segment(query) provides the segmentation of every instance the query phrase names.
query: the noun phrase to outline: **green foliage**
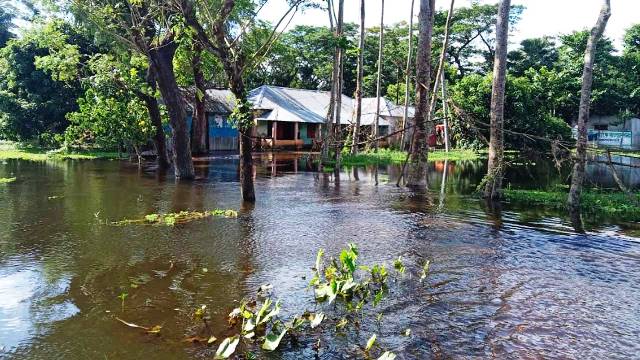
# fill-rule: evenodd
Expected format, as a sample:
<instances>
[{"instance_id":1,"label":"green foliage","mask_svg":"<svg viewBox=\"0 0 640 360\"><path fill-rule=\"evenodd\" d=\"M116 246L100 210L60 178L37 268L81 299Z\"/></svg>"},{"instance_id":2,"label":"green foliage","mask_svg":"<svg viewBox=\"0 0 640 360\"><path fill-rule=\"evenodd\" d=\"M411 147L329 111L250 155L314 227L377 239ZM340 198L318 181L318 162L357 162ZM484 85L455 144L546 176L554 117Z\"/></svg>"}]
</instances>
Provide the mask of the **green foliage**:
<instances>
[{"instance_id":1,"label":"green foliage","mask_svg":"<svg viewBox=\"0 0 640 360\"><path fill-rule=\"evenodd\" d=\"M593 189L582 192L580 205L582 213L592 218L607 217L614 217L619 221L640 221L640 208L637 204L640 199L640 193L635 193L631 199L626 193L615 191L600 191ZM553 209L560 210L564 213L566 209L566 203L568 195L566 191L556 190L545 191L539 190L522 190L508 189L503 192L506 200L517 204L536 205L541 205Z\"/></svg>"},{"instance_id":2,"label":"green foliage","mask_svg":"<svg viewBox=\"0 0 640 360\"><path fill-rule=\"evenodd\" d=\"M571 128L562 120L551 115L548 98L544 92L546 89L541 86L541 79L535 76L542 74L550 74L543 67L540 73L527 73L528 77L521 77L507 76L505 108L505 147L513 149L519 149L530 148L545 149L549 148L549 143L535 138L526 137L520 134L527 134L535 136L542 136L552 140L571 140ZM455 119L451 125L452 129L451 135L458 145L464 147L478 147L482 145L481 136L488 137L492 76L469 75L458 82L451 90L452 99L473 121L466 119Z\"/></svg>"},{"instance_id":3,"label":"green foliage","mask_svg":"<svg viewBox=\"0 0 640 360\"><path fill-rule=\"evenodd\" d=\"M0 178L0 185L5 184L7 184L16 181L16 178L14 177L10 178Z\"/></svg>"},{"instance_id":4,"label":"green foliage","mask_svg":"<svg viewBox=\"0 0 640 360\"><path fill-rule=\"evenodd\" d=\"M246 133L254 124L252 105L247 99L237 101L237 104L229 118L232 124L242 132Z\"/></svg>"},{"instance_id":5,"label":"green foliage","mask_svg":"<svg viewBox=\"0 0 640 360\"><path fill-rule=\"evenodd\" d=\"M361 166L377 164L401 164L407 159L407 152L388 149L379 149L378 152L361 152L356 155L344 154L341 160L342 165L349 166ZM472 160L476 159L480 156L477 152L470 150L463 150L457 149L447 152L438 150L429 152L428 159L430 161L452 160L453 161Z\"/></svg>"},{"instance_id":6,"label":"green foliage","mask_svg":"<svg viewBox=\"0 0 640 360\"><path fill-rule=\"evenodd\" d=\"M90 52L86 40L71 27L60 21L52 21L47 23L38 23L22 37L18 39L12 39L0 51L0 138L17 141L38 140L45 140L49 141L53 138L52 134L61 134L67 126L66 114L77 109L76 99L81 91L78 81L60 82L39 67L35 63L44 64L42 58L50 55L53 50L51 38L75 42L66 49L67 54L76 58L79 54Z\"/></svg>"},{"instance_id":7,"label":"green foliage","mask_svg":"<svg viewBox=\"0 0 640 360\"><path fill-rule=\"evenodd\" d=\"M177 224L181 224L213 216L229 218L234 218L238 216L237 212L233 210L214 209L214 210L201 212L195 211L182 211L177 213L157 214L149 214L144 216L144 218L131 220L127 219L110 223L113 225L119 226L136 224L159 225L173 226Z\"/></svg>"},{"instance_id":8,"label":"green foliage","mask_svg":"<svg viewBox=\"0 0 640 360\"><path fill-rule=\"evenodd\" d=\"M516 50L509 52L508 57L509 72L517 76L522 76L529 69L539 70L543 67L550 69L554 67L559 57L556 45L552 38L548 37L525 39L520 44L520 48Z\"/></svg>"}]
</instances>

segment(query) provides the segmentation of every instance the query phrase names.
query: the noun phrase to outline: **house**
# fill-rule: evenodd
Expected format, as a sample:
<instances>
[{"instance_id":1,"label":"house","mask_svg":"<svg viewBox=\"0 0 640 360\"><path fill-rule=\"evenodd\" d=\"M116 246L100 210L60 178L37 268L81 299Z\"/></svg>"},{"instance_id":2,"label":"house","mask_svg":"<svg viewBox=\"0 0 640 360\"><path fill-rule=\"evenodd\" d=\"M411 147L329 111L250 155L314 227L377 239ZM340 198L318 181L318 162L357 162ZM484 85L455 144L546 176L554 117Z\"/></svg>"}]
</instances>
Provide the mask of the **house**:
<instances>
[{"instance_id":1,"label":"house","mask_svg":"<svg viewBox=\"0 0 640 360\"><path fill-rule=\"evenodd\" d=\"M256 124L255 135L261 140L261 146L270 148L281 147L292 147L299 148L313 145L314 140L320 139L321 128L327 116L330 100L330 92L324 91L297 89L263 85L249 92L249 100L253 105L256 115ZM353 100L343 94L342 98L341 117L345 123L350 123L353 116Z\"/></svg>"},{"instance_id":2,"label":"house","mask_svg":"<svg viewBox=\"0 0 640 360\"><path fill-rule=\"evenodd\" d=\"M587 122L588 136L588 141L597 145L624 148L640 148L640 119L636 118L632 118L627 120L622 120L618 117L614 115L610 116L604 116L592 115ZM577 126L573 126L573 130L574 138L577 138Z\"/></svg>"},{"instance_id":3,"label":"house","mask_svg":"<svg viewBox=\"0 0 640 360\"><path fill-rule=\"evenodd\" d=\"M321 139L321 132L327 116L330 102L330 91L324 91L297 89L264 85L249 92L248 99L253 105L255 116L255 126L251 134L261 148L280 148L284 147L295 148L311 147ZM228 119L235 106L235 96L228 90L210 89L206 91L205 106L209 123L209 140L210 150L238 150L238 132ZM383 136L401 129L405 107L396 105L383 97L381 100L379 126L379 134ZM370 134L375 119L377 98L363 98L362 105L361 127ZM344 128L352 126L355 122L355 100L342 94L341 125ZM188 123L190 128L193 109L194 91L185 90L184 95L187 103ZM400 134L389 138L390 142L399 141ZM413 117L414 108L409 108L409 117Z\"/></svg>"},{"instance_id":4,"label":"house","mask_svg":"<svg viewBox=\"0 0 640 360\"><path fill-rule=\"evenodd\" d=\"M208 143L210 151L237 151L239 144L239 135L238 131L228 119L235 107L235 97L230 90L222 89L208 89L205 93L205 110L208 122ZM191 89L182 91L185 96L188 128L191 128L195 90Z\"/></svg>"},{"instance_id":5,"label":"house","mask_svg":"<svg viewBox=\"0 0 640 360\"><path fill-rule=\"evenodd\" d=\"M404 112L404 106L395 104L387 98L382 97L380 103L379 122L378 120L379 129L378 136L384 136L395 133L403 128ZM362 104L361 127L368 128L369 134L373 126L375 119L378 105L376 97L362 98ZM389 136L388 140L383 142L389 144L398 144L401 140L401 132L393 135ZM413 119L415 111L415 107L408 107L408 119Z\"/></svg>"}]
</instances>

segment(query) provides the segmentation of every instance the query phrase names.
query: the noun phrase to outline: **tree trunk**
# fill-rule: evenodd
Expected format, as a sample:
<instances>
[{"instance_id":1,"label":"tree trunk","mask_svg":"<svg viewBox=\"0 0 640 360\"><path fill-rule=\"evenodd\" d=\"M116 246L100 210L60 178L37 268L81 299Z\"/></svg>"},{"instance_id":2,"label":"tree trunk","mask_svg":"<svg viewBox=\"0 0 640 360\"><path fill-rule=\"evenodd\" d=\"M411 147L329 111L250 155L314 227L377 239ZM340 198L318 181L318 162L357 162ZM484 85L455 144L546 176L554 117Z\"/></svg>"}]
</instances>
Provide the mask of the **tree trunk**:
<instances>
[{"instance_id":1,"label":"tree trunk","mask_svg":"<svg viewBox=\"0 0 640 360\"><path fill-rule=\"evenodd\" d=\"M428 123L431 123L433 116L435 112L437 97L438 89L440 85L444 80L443 74L449 40L449 35L451 23L455 2L455 0L451 0L450 6L445 26L445 30L442 48L439 58L435 78L431 100L429 104L429 110Z\"/></svg>"},{"instance_id":2,"label":"tree trunk","mask_svg":"<svg viewBox=\"0 0 640 360\"><path fill-rule=\"evenodd\" d=\"M353 141L350 153L354 155L358 153L358 144L360 136L360 129L362 110L362 92L364 68L364 62L365 30L365 0L360 0L360 29L359 48L357 70L357 75L355 99L356 100L355 117L355 122L353 134Z\"/></svg>"},{"instance_id":3,"label":"tree trunk","mask_svg":"<svg viewBox=\"0 0 640 360\"><path fill-rule=\"evenodd\" d=\"M490 135L488 167L483 195L487 199L495 200L501 198L502 194L502 182L504 170L504 145L503 141L504 103L505 96L507 55L508 33L510 5L511 0L501 0L498 10L497 24L496 29L496 45L493 75L490 121Z\"/></svg>"},{"instance_id":4,"label":"tree trunk","mask_svg":"<svg viewBox=\"0 0 640 360\"><path fill-rule=\"evenodd\" d=\"M410 93L410 79L412 58L413 42L413 24L414 4L415 0L412 0L411 3L410 17L409 28L409 42L406 67L405 72L405 99L404 103L403 126L403 131L401 135L400 145L402 150L406 149L408 122L408 112Z\"/></svg>"},{"instance_id":5,"label":"tree trunk","mask_svg":"<svg viewBox=\"0 0 640 360\"><path fill-rule=\"evenodd\" d=\"M568 200L569 211L573 214L579 214L580 210L580 198L585 174L585 170L587 146L587 129L586 125L589 118L589 111L591 98L593 75L593 68L595 61L595 56L596 46L603 34L611 14L610 0L605 0L595 27L591 31L585 52L581 94L578 121L578 136L576 154L576 160L573 168L571 184Z\"/></svg>"},{"instance_id":6,"label":"tree trunk","mask_svg":"<svg viewBox=\"0 0 640 360\"><path fill-rule=\"evenodd\" d=\"M322 163L326 163L329 158L329 149L332 142L334 133L333 126L335 117L335 102L337 89L338 73L339 68L338 65L338 48L334 48L332 77L331 81L330 100L325 125L322 129L322 148L321 153ZM333 10L333 1L327 0L328 12L330 24L330 29L334 35L334 39L337 40L334 23Z\"/></svg>"},{"instance_id":7,"label":"tree trunk","mask_svg":"<svg viewBox=\"0 0 640 360\"><path fill-rule=\"evenodd\" d=\"M379 36L378 63L377 73L376 102L376 112L373 127L374 148L377 153L379 146L378 136L379 138L379 123L381 100L381 77L383 56L384 34L384 0L382 0L381 3L380 31Z\"/></svg>"},{"instance_id":8,"label":"tree trunk","mask_svg":"<svg viewBox=\"0 0 640 360\"><path fill-rule=\"evenodd\" d=\"M431 66L431 41L433 26L434 10L435 0L420 0L419 27L419 35L417 52L416 67L417 92L416 93L416 111L413 122L414 128L414 132L407 172L407 186L412 187L426 187L427 183L427 176L428 136L432 129L427 128L429 95L430 88Z\"/></svg>"},{"instance_id":9,"label":"tree trunk","mask_svg":"<svg viewBox=\"0 0 640 360\"><path fill-rule=\"evenodd\" d=\"M170 165L167 153L166 144L166 140L159 106L156 97L147 93L142 92L141 96L147 108L151 122L154 127L154 132L153 139L155 146L157 155L156 160L159 169L167 169ZM150 61L146 79L147 83L152 91L155 91L156 87L156 79L154 66Z\"/></svg>"},{"instance_id":10,"label":"tree trunk","mask_svg":"<svg viewBox=\"0 0 640 360\"><path fill-rule=\"evenodd\" d=\"M177 84L173 68L173 58L178 45L173 41L172 36L168 34L158 46L150 51L149 55L154 65L156 72L158 85L168 111L170 125L172 130L173 158L174 169L176 177L182 179L194 179L194 169L191 154L189 134L185 117L184 103L183 96Z\"/></svg>"},{"instance_id":11,"label":"tree trunk","mask_svg":"<svg viewBox=\"0 0 640 360\"><path fill-rule=\"evenodd\" d=\"M335 144L334 148L336 165L335 167L336 171L339 171L340 158L341 154L342 135L341 130L341 115L342 105L343 79L344 50L340 45L337 49L337 66L338 70L336 96L336 107L334 133ZM337 25L336 28L336 32L339 37L343 36L344 3L344 0L339 0Z\"/></svg>"},{"instance_id":12,"label":"tree trunk","mask_svg":"<svg viewBox=\"0 0 640 360\"><path fill-rule=\"evenodd\" d=\"M241 196L244 202L256 202L253 174L253 164L251 131L254 125L254 116L252 107L248 101L244 82L241 71L233 73L229 76L231 89L236 98L236 121L239 133L240 163L239 170L240 174ZM227 68L233 64L225 63Z\"/></svg>"},{"instance_id":13,"label":"tree trunk","mask_svg":"<svg viewBox=\"0 0 640 360\"><path fill-rule=\"evenodd\" d=\"M207 120L205 107L206 91L205 80L202 68L201 56L202 54L202 45L196 40L193 47L193 55L191 61L195 85L194 102L192 121L192 136L191 145L192 153L196 155L201 155L207 153L208 149L207 138Z\"/></svg>"}]
</instances>

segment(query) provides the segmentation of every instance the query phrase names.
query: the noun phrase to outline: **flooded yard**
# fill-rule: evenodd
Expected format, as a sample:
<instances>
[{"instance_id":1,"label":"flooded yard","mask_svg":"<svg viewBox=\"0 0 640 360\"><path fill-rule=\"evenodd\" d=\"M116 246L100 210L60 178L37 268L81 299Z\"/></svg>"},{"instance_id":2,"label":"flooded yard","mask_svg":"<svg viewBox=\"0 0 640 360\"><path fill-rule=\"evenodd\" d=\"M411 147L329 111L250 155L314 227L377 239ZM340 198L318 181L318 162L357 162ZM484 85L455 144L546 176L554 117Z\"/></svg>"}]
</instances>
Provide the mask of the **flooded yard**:
<instances>
[{"instance_id":1,"label":"flooded yard","mask_svg":"<svg viewBox=\"0 0 640 360\"><path fill-rule=\"evenodd\" d=\"M6 161L0 165L0 177L16 177L16 181L0 186L0 358L31 359L59 358L72 359L171 359L212 358L221 339L234 334L227 327L227 315L244 298L253 297L262 284L273 284L272 298L282 300L282 318L320 309L333 320L341 315L334 305L316 304L309 285L318 248L323 248L328 256L335 256L349 243L358 244L361 264L385 263L392 269L394 259L402 255L408 270L404 276L393 275L389 294L375 309L368 307L359 324L338 332L332 323L294 338L286 337L278 350L268 353L239 345L237 356L282 359L320 358L325 359L362 357L361 349L374 332L381 349L393 351L401 359L482 358L519 358L628 359L640 354L640 246L634 224L618 223L613 218L584 234L575 234L568 221L559 214L540 208L505 205L502 210L489 209L472 194L486 170L484 162L436 162L430 167L430 191L418 194L394 185L400 169L396 166L344 169L339 176L314 172L313 160L302 154L281 154L256 158L256 205L241 206L236 157L207 158L196 162L197 181L177 183L172 176L162 177L150 166L114 161L58 161L38 162ZM185 210L209 210L217 208L238 210L238 218L213 217L175 226L112 226L107 222ZM567 183L549 161L523 162L510 168L505 185L535 188ZM211 332L220 340L212 347L186 340L201 334L201 324L193 319L193 311L204 304L210 313ZM604 168L590 168L591 182L604 186L613 186ZM115 318L146 326L162 325L159 336L125 326ZM429 276L421 283L416 272L427 259L431 264ZM635 173L621 174L627 183L637 188Z\"/></svg>"}]
</instances>

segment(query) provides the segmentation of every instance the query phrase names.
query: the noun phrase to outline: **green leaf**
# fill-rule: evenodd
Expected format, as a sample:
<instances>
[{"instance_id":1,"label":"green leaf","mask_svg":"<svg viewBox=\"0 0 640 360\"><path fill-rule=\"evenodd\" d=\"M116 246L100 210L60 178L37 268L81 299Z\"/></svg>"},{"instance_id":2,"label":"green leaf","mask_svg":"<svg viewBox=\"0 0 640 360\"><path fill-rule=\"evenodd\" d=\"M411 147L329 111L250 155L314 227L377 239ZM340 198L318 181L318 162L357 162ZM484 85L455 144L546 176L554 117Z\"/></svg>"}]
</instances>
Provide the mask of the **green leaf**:
<instances>
[{"instance_id":1,"label":"green leaf","mask_svg":"<svg viewBox=\"0 0 640 360\"><path fill-rule=\"evenodd\" d=\"M430 262L428 259L423 266L422 271L420 278L421 283L427 277L430 267Z\"/></svg>"},{"instance_id":2,"label":"green leaf","mask_svg":"<svg viewBox=\"0 0 640 360\"><path fill-rule=\"evenodd\" d=\"M225 359L231 356L235 351L240 339L238 336L234 336L227 338L221 343L216 352L215 359Z\"/></svg>"},{"instance_id":3,"label":"green leaf","mask_svg":"<svg viewBox=\"0 0 640 360\"><path fill-rule=\"evenodd\" d=\"M277 301L272 309L271 308L272 301L269 299L267 299L261 308L256 318L256 324L259 325L265 323L275 316L280 312L280 303L281 302ZM267 309L269 311L267 314Z\"/></svg>"},{"instance_id":4,"label":"green leaf","mask_svg":"<svg viewBox=\"0 0 640 360\"><path fill-rule=\"evenodd\" d=\"M318 275L319 276L321 272L322 260L322 258L324 254L324 249L320 248L317 254L315 266L316 271Z\"/></svg>"},{"instance_id":5,"label":"green leaf","mask_svg":"<svg viewBox=\"0 0 640 360\"><path fill-rule=\"evenodd\" d=\"M369 339L367 342L365 349L366 353L367 352L371 349L374 344L376 340L376 334L373 334Z\"/></svg>"},{"instance_id":6,"label":"green leaf","mask_svg":"<svg viewBox=\"0 0 640 360\"><path fill-rule=\"evenodd\" d=\"M323 313L314 313L316 314L311 314L309 318L310 320L310 324L311 328L315 328L324 320L325 316Z\"/></svg>"},{"instance_id":7,"label":"green leaf","mask_svg":"<svg viewBox=\"0 0 640 360\"><path fill-rule=\"evenodd\" d=\"M280 334L276 334L272 332L266 336L262 346L262 349L269 351L274 351L279 345L282 339L288 330L284 329L283 329Z\"/></svg>"},{"instance_id":8,"label":"green leaf","mask_svg":"<svg viewBox=\"0 0 640 360\"><path fill-rule=\"evenodd\" d=\"M389 351L385 351L378 359L379 360L394 360L396 357L397 356L393 353Z\"/></svg>"}]
</instances>

